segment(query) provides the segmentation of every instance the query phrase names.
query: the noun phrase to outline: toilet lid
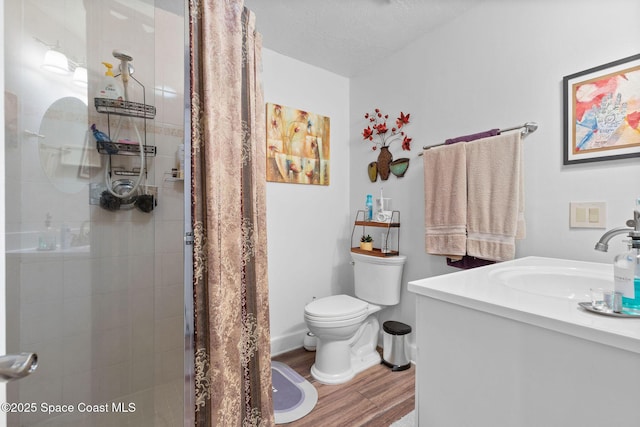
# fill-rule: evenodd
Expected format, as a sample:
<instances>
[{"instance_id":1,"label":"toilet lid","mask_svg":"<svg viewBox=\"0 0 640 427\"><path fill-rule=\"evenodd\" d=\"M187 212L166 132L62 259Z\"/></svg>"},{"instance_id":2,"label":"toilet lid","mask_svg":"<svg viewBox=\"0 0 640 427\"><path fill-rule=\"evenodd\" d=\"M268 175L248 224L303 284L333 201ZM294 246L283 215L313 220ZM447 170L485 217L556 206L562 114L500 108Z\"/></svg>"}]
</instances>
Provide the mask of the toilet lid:
<instances>
[{"instance_id":1,"label":"toilet lid","mask_svg":"<svg viewBox=\"0 0 640 427\"><path fill-rule=\"evenodd\" d=\"M305 314L318 318L341 319L355 317L362 315L368 309L368 303L353 297L346 295L336 295L318 299L308 304L305 308Z\"/></svg>"}]
</instances>

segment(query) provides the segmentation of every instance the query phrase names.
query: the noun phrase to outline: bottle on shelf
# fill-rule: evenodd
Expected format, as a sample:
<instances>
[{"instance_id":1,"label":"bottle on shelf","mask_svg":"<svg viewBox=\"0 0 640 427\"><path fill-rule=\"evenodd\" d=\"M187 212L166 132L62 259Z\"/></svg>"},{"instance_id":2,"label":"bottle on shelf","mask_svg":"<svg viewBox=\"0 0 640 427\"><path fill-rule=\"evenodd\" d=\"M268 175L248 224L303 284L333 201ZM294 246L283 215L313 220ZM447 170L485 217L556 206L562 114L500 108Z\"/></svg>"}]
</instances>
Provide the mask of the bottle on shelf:
<instances>
[{"instance_id":1,"label":"bottle on shelf","mask_svg":"<svg viewBox=\"0 0 640 427\"><path fill-rule=\"evenodd\" d=\"M101 62L106 68L104 75L103 80L99 87L96 97L122 101L123 99L122 91L113 73L113 64L106 62Z\"/></svg>"},{"instance_id":2,"label":"bottle on shelf","mask_svg":"<svg viewBox=\"0 0 640 427\"><path fill-rule=\"evenodd\" d=\"M372 196L373 195L369 194L366 196L365 213L365 220L368 221L372 221L373 217L373 203Z\"/></svg>"}]
</instances>

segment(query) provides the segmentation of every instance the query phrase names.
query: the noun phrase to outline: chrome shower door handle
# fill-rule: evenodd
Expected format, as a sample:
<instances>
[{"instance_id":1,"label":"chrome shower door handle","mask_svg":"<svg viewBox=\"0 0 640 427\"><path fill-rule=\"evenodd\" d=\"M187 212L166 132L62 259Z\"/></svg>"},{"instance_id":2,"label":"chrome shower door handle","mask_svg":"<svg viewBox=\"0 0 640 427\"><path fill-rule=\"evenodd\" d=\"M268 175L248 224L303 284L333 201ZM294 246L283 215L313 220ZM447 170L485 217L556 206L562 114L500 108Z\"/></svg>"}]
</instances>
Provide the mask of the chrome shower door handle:
<instances>
[{"instance_id":1,"label":"chrome shower door handle","mask_svg":"<svg viewBox=\"0 0 640 427\"><path fill-rule=\"evenodd\" d=\"M15 354L0 356L0 381L7 382L25 377L35 371L38 365L38 358L36 353L18 353L20 354Z\"/></svg>"}]
</instances>

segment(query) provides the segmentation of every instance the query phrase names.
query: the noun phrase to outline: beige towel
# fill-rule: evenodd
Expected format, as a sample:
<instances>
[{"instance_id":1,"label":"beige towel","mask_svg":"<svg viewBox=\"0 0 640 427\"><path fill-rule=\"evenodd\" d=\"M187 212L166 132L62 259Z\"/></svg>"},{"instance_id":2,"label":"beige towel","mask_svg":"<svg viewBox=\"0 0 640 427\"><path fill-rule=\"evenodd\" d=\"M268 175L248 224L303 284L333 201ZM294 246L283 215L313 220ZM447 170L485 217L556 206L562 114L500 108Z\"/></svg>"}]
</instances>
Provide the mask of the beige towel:
<instances>
[{"instance_id":1,"label":"beige towel","mask_svg":"<svg viewBox=\"0 0 640 427\"><path fill-rule=\"evenodd\" d=\"M466 142L467 176L468 195L467 202L467 253L478 258L499 261L512 260L515 256L515 239L525 237L524 220L524 206L521 147L521 133L516 131L467 143Z\"/></svg>"},{"instance_id":2,"label":"beige towel","mask_svg":"<svg viewBox=\"0 0 640 427\"><path fill-rule=\"evenodd\" d=\"M467 190L465 144L462 143L431 148L423 151L425 202L425 249L427 253L452 257L466 255Z\"/></svg>"}]
</instances>

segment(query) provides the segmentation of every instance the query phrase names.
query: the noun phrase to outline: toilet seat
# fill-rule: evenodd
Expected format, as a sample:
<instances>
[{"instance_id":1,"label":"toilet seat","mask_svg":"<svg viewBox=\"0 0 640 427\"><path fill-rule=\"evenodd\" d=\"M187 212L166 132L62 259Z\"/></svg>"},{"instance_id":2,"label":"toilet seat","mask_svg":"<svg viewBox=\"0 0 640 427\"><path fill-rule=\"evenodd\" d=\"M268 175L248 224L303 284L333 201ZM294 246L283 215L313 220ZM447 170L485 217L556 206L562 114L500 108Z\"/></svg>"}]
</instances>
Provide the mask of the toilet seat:
<instances>
[{"instance_id":1,"label":"toilet seat","mask_svg":"<svg viewBox=\"0 0 640 427\"><path fill-rule=\"evenodd\" d=\"M346 295L335 295L315 300L305 306L305 317L310 320L323 322L332 321L339 321L348 320L361 317L367 313L369 307L368 303L359 299Z\"/></svg>"}]
</instances>

